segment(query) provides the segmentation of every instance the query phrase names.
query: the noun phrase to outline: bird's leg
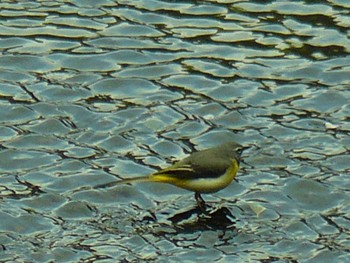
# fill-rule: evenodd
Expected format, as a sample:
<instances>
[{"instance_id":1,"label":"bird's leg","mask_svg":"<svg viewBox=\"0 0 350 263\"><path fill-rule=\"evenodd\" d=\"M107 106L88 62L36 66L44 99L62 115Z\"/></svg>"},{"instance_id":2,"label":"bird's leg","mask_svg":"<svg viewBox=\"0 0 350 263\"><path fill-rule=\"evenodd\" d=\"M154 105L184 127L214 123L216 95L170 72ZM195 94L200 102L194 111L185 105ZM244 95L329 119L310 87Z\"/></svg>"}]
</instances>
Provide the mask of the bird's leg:
<instances>
[{"instance_id":1,"label":"bird's leg","mask_svg":"<svg viewBox=\"0 0 350 263\"><path fill-rule=\"evenodd\" d=\"M206 206L205 202L201 196L200 193L196 192L195 193L195 198L198 206L202 212L205 212L206 210Z\"/></svg>"}]
</instances>

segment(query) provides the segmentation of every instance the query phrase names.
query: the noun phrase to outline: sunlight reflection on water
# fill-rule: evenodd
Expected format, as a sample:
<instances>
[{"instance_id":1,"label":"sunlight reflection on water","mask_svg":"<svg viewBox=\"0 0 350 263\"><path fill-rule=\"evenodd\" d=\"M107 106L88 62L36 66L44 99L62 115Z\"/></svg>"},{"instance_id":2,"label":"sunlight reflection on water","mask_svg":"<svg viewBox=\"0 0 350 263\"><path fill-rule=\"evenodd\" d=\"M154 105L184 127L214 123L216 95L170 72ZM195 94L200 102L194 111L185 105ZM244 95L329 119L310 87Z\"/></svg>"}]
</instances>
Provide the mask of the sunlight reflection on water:
<instances>
[{"instance_id":1,"label":"sunlight reflection on water","mask_svg":"<svg viewBox=\"0 0 350 263\"><path fill-rule=\"evenodd\" d=\"M103 260L189 262L193 261L252 262L282 261L323 262L348 262L349 220L348 190L349 186L349 124L350 74L347 4L343 1L329 1L324 4L274 1L267 3L224 1L198 3L162 1L88 1L74 0L69 3L41 2L0 2L0 99L0 142L0 194L1 198L0 245L3 261L33 261L37 262ZM232 139L250 147L244 154L238 181L218 193L204 196L213 209L209 217L198 215L192 194L168 185L143 184L96 190L93 186L121 178L147 174L185 156L194 149L202 149Z\"/></svg>"}]
</instances>

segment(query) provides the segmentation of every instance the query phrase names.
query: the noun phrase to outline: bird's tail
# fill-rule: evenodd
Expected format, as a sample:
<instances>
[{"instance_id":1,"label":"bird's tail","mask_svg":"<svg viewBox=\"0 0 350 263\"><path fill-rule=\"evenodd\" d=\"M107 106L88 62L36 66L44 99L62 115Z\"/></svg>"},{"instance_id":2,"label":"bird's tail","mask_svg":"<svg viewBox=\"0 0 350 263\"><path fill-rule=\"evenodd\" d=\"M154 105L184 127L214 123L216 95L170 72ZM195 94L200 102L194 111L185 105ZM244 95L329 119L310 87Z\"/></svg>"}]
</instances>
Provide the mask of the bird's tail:
<instances>
[{"instance_id":1,"label":"bird's tail","mask_svg":"<svg viewBox=\"0 0 350 263\"><path fill-rule=\"evenodd\" d=\"M132 183L142 182L146 182L153 181L151 176L141 176L139 177L130 178L122 179L120 180L94 186L94 189L103 188L108 188L116 185Z\"/></svg>"}]
</instances>

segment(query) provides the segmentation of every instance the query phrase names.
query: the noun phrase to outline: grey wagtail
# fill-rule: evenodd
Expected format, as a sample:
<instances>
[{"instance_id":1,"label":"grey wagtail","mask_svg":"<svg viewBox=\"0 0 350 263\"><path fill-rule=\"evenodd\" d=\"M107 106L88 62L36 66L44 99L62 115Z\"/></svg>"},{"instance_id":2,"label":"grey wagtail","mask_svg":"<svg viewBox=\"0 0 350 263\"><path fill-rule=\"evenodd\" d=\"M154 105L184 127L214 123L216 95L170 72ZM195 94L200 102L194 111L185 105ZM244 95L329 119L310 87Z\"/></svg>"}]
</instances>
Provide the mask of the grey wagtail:
<instances>
[{"instance_id":1,"label":"grey wagtail","mask_svg":"<svg viewBox=\"0 0 350 263\"><path fill-rule=\"evenodd\" d=\"M205 209L205 203L201 196L201 193L214 193L228 186L235 177L238 171L242 152L244 148L239 144L235 142L227 142L218 146L196 152L166 168L146 176L137 177L124 179L97 186L94 188L104 188L120 184L140 182L156 182L172 184L172 185L195 192L195 197L197 204L202 210Z\"/></svg>"}]
</instances>

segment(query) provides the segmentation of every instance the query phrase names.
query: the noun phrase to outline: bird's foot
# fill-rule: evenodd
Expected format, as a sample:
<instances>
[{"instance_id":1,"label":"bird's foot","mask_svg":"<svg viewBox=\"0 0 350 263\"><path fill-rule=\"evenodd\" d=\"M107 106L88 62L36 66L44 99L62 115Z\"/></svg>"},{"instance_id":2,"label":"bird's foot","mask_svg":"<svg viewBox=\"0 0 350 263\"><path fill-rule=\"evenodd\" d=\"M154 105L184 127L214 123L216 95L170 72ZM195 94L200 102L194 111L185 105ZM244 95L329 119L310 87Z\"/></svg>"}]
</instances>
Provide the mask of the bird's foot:
<instances>
[{"instance_id":1,"label":"bird's foot","mask_svg":"<svg viewBox=\"0 0 350 263\"><path fill-rule=\"evenodd\" d=\"M195 198L197 203L197 205L201 212L206 213L207 213L207 206L204 200L201 196L200 193L196 192L195 194Z\"/></svg>"}]
</instances>

